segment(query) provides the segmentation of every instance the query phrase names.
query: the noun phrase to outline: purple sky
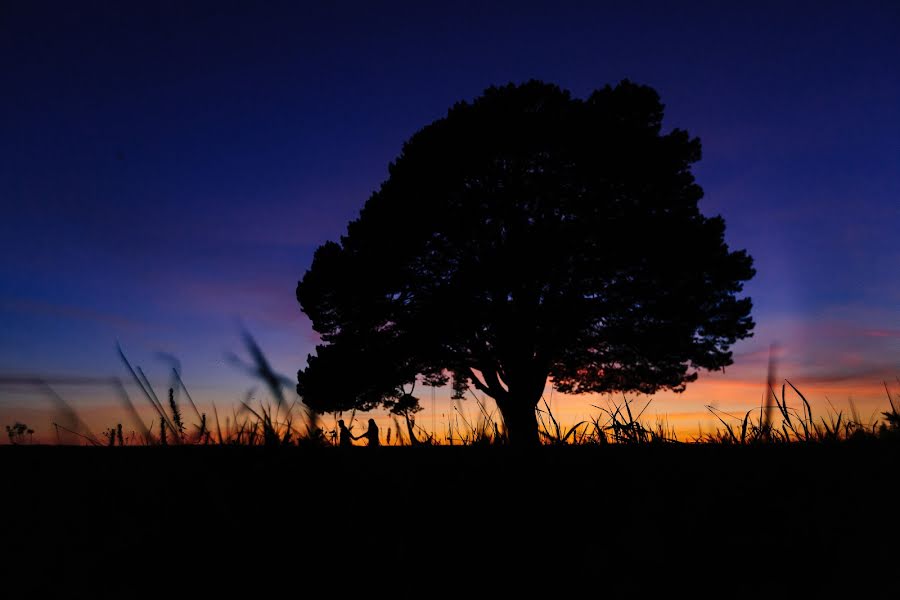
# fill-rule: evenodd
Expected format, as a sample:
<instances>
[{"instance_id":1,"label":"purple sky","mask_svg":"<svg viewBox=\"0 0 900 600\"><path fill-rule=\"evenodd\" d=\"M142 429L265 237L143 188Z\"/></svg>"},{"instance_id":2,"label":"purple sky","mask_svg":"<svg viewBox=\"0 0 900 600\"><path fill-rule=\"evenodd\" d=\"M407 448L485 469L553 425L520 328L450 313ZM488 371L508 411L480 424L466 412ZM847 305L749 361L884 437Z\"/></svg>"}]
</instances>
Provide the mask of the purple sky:
<instances>
[{"instance_id":1,"label":"purple sky","mask_svg":"<svg viewBox=\"0 0 900 600\"><path fill-rule=\"evenodd\" d=\"M293 294L317 244L338 237L382 179L405 139L461 99L472 99L488 85L537 78L555 82L579 96L625 77L656 87L667 107L665 128L682 127L703 140L704 157L694 171L706 194L702 209L725 216L730 247L749 249L759 273L746 289L754 301L757 336L736 346L735 379L761 378L769 342L782 343L782 375L809 382L835 380L875 384L900 372L900 10L895 3L752 3L753 10L665 3L548 3L541 9L488 3L328 4L328 8L305 8L302 3L144 3L0 3L0 374L25 373L97 375L123 374L113 347L117 339L138 362L165 373L155 351L179 356L187 382L199 389L236 399L249 383L224 360L225 351L240 350L239 321L254 333L277 367L292 378L314 346L314 335ZM0 409L28 400L18 392L0 389Z\"/></svg>"}]
</instances>

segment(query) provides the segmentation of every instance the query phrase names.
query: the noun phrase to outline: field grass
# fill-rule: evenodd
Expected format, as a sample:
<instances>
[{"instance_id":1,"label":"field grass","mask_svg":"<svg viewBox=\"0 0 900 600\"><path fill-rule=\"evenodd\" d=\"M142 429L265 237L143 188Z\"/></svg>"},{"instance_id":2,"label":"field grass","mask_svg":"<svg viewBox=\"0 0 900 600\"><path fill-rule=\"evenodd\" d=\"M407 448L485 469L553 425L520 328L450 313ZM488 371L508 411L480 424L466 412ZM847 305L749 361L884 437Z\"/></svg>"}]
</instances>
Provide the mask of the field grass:
<instances>
[{"instance_id":1,"label":"field grass","mask_svg":"<svg viewBox=\"0 0 900 600\"><path fill-rule=\"evenodd\" d=\"M162 401L141 370L122 359L157 418L129 433L116 423L98 436L84 428L75 412L57 397L76 445L31 445L27 427L10 426L10 444L0 447L4 532L9 558L2 562L7 588L39 597L130 597L135 589L158 596L231 596L239 585L251 587L251 596L306 595L323 586L329 596L509 595L642 597L657 596L896 597L900 521L897 517L900 464L900 411L886 384L886 408L877 422L863 422L854 410L816 415L802 392L787 381L757 408L737 416L711 409L721 422L719 430L696 439L679 440L664 421L645 423L645 407L624 398L596 408L598 416L577 424L560 424L546 402L537 408L543 446L527 449L509 447L498 415L480 403L476 420L459 415L441 436L398 420L381 448L337 448L332 437L336 415L313 415L283 392L284 383L259 354L252 368L269 387L270 402L244 402L227 416L201 413L177 372ZM125 414L137 416L134 404L119 381Z\"/></svg>"},{"instance_id":2,"label":"field grass","mask_svg":"<svg viewBox=\"0 0 900 600\"><path fill-rule=\"evenodd\" d=\"M523 586L543 596L588 595L637 597L688 592L696 596L756 597L761 594L834 597L896 591L900 457L900 423L895 400L886 389L889 408L880 422L867 424L838 412L817 418L798 390L799 409L788 403L787 383L770 407L731 417L721 414L721 429L691 443L677 440L663 423L644 424L641 410L625 400L600 408L601 417L576 425L561 425L545 403L538 414L544 445L529 450L510 447L489 410L447 432L453 446L422 434L413 446L398 423L390 446L335 448L325 419L314 419L295 403L246 404L225 421L203 415L191 424L171 391L159 419L138 437L111 426L102 438L82 433L78 445L31 445L19 427L17 443L0 447L6 539L15 552L5 564L15 574L40 572L29 580L29 590L52 596L120 597L159 580L163 596L175 589L206 597L241 583L268 597L324 586L340 598L344 589L397 596L509 594ZM165 570L191 574L185 588L178 578Z\"/></svg>"},{"instance_id":3,"label":"field grass","mask_svg":"<svg viewBox=\"0 0 900 600\"><path fill-rule=\"evenodd\" d=\"M121 422L113 423L99 435L89 430L76 411L43 380L25 381L41 389L53 401L62 422L54 422L56 442L108 446L212 445L319 446L337 445L338 419L349 417L342 414L319 415L309 411L288 389L290 381L275 373L251 337L247 341L254 364L243 366L267 386L269 400L252 402L252 392L229 414L221 416L213 403L211 416L201 412L177 370L172 369L172 387L168 388L164 403L140 367L133 367L120 349L120 357L155 418L145 424L121 380L115 377L104 381L115 389L132 428L126 433ZM862 419L851 400L849 414L830 405L826 414L815 414L804 393L786 379L777 390L770 381L767 395L758 407L741 414L732 414L711 406L706 407L720 424L715 430L682 440L662 417L649 424L644 415L652 400L639 404L633 399L607 397L605 406L594 406L597 415L573 424L561 423L554 415L548 402L542 398L536 409L540 441L546 445L577 445L695 443L748 445L798 443L831 443L864 438L897 439L900 435L900 405L884 382L886 405L879 418ZM457 401L443 431L430 431L414 423L414 411L403 414L405 425L393 414L393 426L380 437L383 445L506 445L507 439L501 415L472 393L477 409L475 418L467 417ZM33 443L33 430L23 423L5 425L10 444ZM181 396L186 400L189 411L182 409ZM348 418L352 428L355 412Z\"/></svg>"}]
</instances>

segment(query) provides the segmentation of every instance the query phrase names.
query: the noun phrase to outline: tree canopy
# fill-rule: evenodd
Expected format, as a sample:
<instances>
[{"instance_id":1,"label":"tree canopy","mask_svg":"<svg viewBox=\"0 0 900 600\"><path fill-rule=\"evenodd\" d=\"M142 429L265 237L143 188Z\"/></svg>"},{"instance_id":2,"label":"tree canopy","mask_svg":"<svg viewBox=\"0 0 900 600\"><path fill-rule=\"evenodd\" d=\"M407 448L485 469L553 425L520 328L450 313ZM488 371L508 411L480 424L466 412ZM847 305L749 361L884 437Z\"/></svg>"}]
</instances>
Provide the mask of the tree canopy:
<instances>
[{"instance_id":1,"label":"tree canopy","mask_svg":"<svg viewBox=\"0 0 900 600\"><path fill-rule=\"evenodd\" d=\"M703 194L690 169L701 156L700 141L679 128L662 133L663 105L654 89L626 81L597 90L583 101L554 85L532 80L524 84L490 88L472 102L459 102L443 117L415 133L389 168L389 175L339 240L318 247L311 266L297 286L297 299L323 341L298 377L298 392L313 409L325 411L393 405L417 378L436 386L452 381L459 392L471 385L495 399L511 441L531 444L538 439L534 410L548 380L562 393L683 391L700 369L719 370L732 363L731 344L752 334L751 300L738 294L755 272L746 251L730 251L724 239L725 224L721 216L704 217L697 205Z\"/></svg>"}]
</instances>

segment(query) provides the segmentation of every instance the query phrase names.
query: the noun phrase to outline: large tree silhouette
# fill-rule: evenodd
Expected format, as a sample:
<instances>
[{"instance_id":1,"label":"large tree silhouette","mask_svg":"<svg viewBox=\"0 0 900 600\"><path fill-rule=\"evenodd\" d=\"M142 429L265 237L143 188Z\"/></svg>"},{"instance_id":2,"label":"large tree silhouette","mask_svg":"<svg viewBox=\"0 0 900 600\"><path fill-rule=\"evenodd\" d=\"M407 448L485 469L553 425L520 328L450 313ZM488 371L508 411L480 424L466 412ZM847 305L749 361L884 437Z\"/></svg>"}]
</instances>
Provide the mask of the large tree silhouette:
<instances>
[{"instance_id":1,"label":"large tree silhouette","mask_svg":"<svg viewBox=\"0 0 900 600\"><path fill-rule=\"evenodd\" d=\"M553 85L535 81L488 89L475 101L456 103L445 116L415 133L389 168L389 178L374 192L340 241L321 245L297 289L297 298L323 342L298 376L298 392L311 407L326 411L394 404L417 377L437 385L473 386L496 400L511 442L526 445L539 441L534 410L548 380L562 393L683 391L700 369L718 370L732 363L731 344L752 334L751 299L738 297L744 282L753 276L752 260L745 251L730 252L724 240L724 220L702 215L697 206L703 193L689 169L701 156L700 142L679 128L662 134L663 107L655 90L626 81L597 90L584 101Z\"/></svg>"}]
</instances>

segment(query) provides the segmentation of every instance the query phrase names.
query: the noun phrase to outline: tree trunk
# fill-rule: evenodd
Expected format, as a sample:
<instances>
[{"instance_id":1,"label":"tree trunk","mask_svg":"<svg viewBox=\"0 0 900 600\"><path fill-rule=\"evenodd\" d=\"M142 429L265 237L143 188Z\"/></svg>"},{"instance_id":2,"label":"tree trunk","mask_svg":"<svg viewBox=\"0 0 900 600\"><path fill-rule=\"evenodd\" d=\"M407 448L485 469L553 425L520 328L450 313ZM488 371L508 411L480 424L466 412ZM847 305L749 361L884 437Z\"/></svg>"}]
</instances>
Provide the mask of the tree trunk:
<instances>
[{"instance_id":1,"label":"tree trunk","mask_svg":"<svg viewBox=\"0 0 900 600\"><path fill-rule=\"evenodd\" d=\"M508 438L510 444L519 447L530 447L539 445L540 441L535 410L539 398L530 398L517 395L511 395L497 404L503 417Z\"/></svg>"},{"instance_id":2,"label":"tree trunk","mask_svg":"<svg viewBox=\"0 0 900 600\"><path fill-rule=\"evenodd\" d=\"M503 377L505 384L501 381L497 368L478 369L480 376L473 368L471 380L475 387L494 399L503 417L507 437L510 444L519 447L532 447L540 444L536 415L536 408L544 389L547 379L547 365L539 363L528 363L525 368L516 369L525 376L507 376L511 370L507 369Z\"/></svg>"}]
</instances>

